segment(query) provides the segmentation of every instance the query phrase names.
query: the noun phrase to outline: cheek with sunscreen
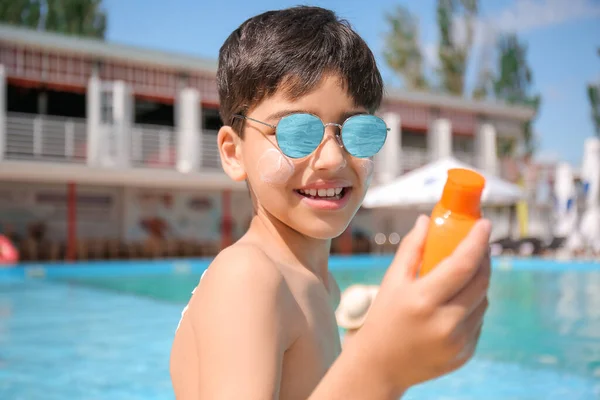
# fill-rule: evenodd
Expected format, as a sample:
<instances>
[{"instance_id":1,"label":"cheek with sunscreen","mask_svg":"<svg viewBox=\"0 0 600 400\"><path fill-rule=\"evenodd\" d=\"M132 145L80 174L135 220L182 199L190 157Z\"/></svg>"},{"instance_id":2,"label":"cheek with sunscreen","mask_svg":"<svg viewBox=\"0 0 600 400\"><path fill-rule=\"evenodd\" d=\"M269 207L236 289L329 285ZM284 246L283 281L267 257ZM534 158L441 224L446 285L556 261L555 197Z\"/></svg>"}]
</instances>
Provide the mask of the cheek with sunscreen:
<instances>
[{"instance_id":1,"label":"cheek with sunscreen","mask_svg":"<svg viewBox=\"0 0 600 400\"><path fill-rule=\"evenodd\" d=\"M370 185L373 174L374 166L374 161L370 159L362 159L358 161L359 165L358 171L361 179L364 183L365 187L366 186Z\"/></svg>"},{"instance_id":2,"label":"cheek with sunscreen","mask_svg":"<svg viewBox=\"0 0 600 400\"><path fill-rule=\"evenodd\" d=\"M295 168L291 161L285 157L276 149L267 149L259 159L257 163L257 170L263 182L274 185L284 185L292 177Z\"/></svg>"}]
</instances>

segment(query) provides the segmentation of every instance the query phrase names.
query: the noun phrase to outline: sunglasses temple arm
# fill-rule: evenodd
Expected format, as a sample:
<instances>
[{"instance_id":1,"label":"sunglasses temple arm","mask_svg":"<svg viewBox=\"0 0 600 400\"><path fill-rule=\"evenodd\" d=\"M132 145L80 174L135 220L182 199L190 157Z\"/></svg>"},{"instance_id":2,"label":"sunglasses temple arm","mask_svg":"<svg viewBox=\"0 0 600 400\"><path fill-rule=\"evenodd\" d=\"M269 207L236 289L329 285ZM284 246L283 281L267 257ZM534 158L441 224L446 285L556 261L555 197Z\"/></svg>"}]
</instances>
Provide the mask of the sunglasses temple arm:
<instances>
[{"instance_id":1,"label":"sunglasses temple arm","mask_svg":"<svg viewBox=\"0 0 600 400\"><path fill-rule=\"evenodd\" d=\"M245 119L261 124L269 127L273 129L276 129L276 126L271 124L266 123L262 121L257 120L253 118L245 116L241 116Z\"/></svg>"},{"instance_id":2,"label":"sunglasses temple arm","mask_svg":"<svg viewBox=\"0 0 600 400\"><path fill-rule=\"evenodd\" d=\"M283 157L288 158L281 150L276 144L274 144L264 132L260 130L258 130L261 135L268 141L270 145L280 153ZM243 117L256 122L274 128L276 127L271 125L260 121L258 121L248 117Z\"/></svg>"},{"instance_id":3,"label":"sunglasses temple arm","mask_svg":"<svg viewBox=\"0 0 600 400\"><path fill-rule=\"evenodd\" d=\"M234 114L233 117L236 118L246 119L267 126L271 128L276 129L276 126L257 120L250 117L245 116L237 114ZM260 130L259 131L259 132L281 155L285 157L285 156L279 147L274 144L273 143L268 137L265 133Z\"/></svg>"}]
</instances>

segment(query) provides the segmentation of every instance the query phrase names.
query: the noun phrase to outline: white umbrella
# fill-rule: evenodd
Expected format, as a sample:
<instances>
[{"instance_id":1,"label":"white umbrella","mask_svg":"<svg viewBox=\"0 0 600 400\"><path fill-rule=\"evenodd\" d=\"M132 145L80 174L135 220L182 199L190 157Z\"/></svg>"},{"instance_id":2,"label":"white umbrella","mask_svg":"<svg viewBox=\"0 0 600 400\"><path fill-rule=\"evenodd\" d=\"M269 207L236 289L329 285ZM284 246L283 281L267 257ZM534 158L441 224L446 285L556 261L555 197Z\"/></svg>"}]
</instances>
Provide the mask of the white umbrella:
<instances>
[{"instance_id":1,"label":"white umbrella","mask_svg":"<svg viewBox=\"0 0 600 400\"><path fill-rule=\"evenodd\" d=\"M600 205L600 138L593 137L585 140L584 147L584 152L581 171L581 176L585 189L585 201L587 207L591 206L592 207Z\"/></svg>"},{"instance_id":2,"label":"white umbrella","mask_svg":"<svg viewBox=\"0 0 600 400\"><path fill-rule=\"evenodd\" d=\"M436 204L441 197L449 169L458 168L468 169L479 172L486 178L486 185L482 195L482 204L487 205L511 205L525 197L523 190L518 186L491 175L483 173L468 165L457 160L452 157L448 157L431 163L407 173L390 183L369 189L363 202L363 206L367 208L387 207L396 208L430 207Z\"/></svg>"},{"instance_id":3,"label":"white umbrella","mask_svg":"<svg viewBox=\"0 0 600 400\"><path fill-rule=\"evenodd\" d=\"M584 184L585 192L585 208L583 212L580 224L580 230L584 240L589 248L595 251L600 251L600 138L587 138L584 145L584 156L582 165L581 176Z\"/></svg>"},{"instance_id":4,"label":"white umbrella","mask_svg":"<svg viewBox=\"0 0 600 400\"><path fill-rule=\"evenodd\" d=\"M561 162L556 167L554 186L554 194L556 201L554 213L554 223L553 232L556 237L568 237L577 231L577 223L579 218L576 203L577 194L574 179L573 169L569 163ZM573 242L579 244L580 240L578 239Z\"/></svg>"}]
</instances>

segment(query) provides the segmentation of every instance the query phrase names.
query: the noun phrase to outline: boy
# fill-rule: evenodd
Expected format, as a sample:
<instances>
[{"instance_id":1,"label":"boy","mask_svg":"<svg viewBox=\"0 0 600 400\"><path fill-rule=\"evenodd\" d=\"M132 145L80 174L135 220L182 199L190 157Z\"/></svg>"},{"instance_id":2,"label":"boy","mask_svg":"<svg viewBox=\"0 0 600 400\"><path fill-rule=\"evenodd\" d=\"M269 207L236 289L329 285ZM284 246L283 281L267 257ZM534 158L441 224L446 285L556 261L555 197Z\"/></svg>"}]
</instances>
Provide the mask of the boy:
<instances>
[{"instance_id":1,"label":"boy","mask_svg":"<svg viewBox=\"0 0 600 400\"><path fill-rule=\"evenodd\" d=\"M371 157L382 147L388 129L383 121L373 115L383 96L382 80L373 56L364 41L332 12L312 6L263 13L244 22L225 42L220 51L217 76L223 125L217 138L223 169L233 180L247 182L256 211L248 231L238 242L221 252L206 271L184 312L174 339L171 358L172 381L177 399L395 399L411 386L459 367L473 355L487 304L486 295L490 264L486 257L490 223L480 222L455 253L424 278L414 279L428 225L427 217L420 218L401 246L364 324L350 345L342 354L334 312L339 300L339 290L327 267L331 239L345 230L364 198L372 171Z\"/></svg>"}]
</instances>

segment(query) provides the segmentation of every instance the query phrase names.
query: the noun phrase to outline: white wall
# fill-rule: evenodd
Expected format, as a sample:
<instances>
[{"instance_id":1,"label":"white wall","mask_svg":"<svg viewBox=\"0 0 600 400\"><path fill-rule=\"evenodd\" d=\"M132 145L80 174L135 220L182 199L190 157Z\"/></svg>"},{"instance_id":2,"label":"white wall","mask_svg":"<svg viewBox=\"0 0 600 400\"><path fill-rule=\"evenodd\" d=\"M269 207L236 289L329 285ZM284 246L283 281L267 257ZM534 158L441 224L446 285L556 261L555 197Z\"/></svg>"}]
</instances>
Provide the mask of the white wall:
<instances>
[{"instance_id":1,"label":"white wall","mask_svg":"<svg viewBox=\"0 0 600 400\"><path fill-rule=\"evenodd\" d=\"M67 236L67 184L39 184L4 182L0 182L0 229L4 230L8 223L22 237L27 236L27 229L30 224L37 222L43 222L46 226L46 239L56 241L64 241ZM118 188L77 185L77 233L79 238L118 238L120 229L120 212L122 199Z\"/></svg>"},{"instance_id":2,"label":"white wall","mask_svg":"<svg viewBox=\"0 0 600 400\"><path fill-rule=\"evenodd\" d=\"M137 241L144 240L148 235L143 222L154 219L161 220L166 227L164 237L199 241L218 242L221 238L221 192L215 191L181 191L135 188L125 188L123 237L128 241ZM233 234L234 238L241 236L246 229L252 214L251 202L245 192L232 192L231 199L231 214L234 221Z\"/></svg>"},{"instance_id":3,"label":"white wall","mask_svg":"<svg viewBox=\"0 0 600 400\"><path fill-rule=\"evenodd\" d=\"M102 238L111 239L115 238L127 241L143 241L148 235L141 221L159 217L169 226L166 237L207 241L220 241L221 207L221 191L183 191L90 186L77 185L77 236L81 239ZM67 184L22 183L0 182L0 233L7 224L22 237L26 237L28 225L37 222L43 222L46 226L46 239L62 242L67 239ZM251 201L246 192L231 191L231 214L234 221L233 237L238 238L245 233L252 215Z\"/></svg>"}]
</instances>

